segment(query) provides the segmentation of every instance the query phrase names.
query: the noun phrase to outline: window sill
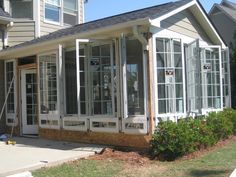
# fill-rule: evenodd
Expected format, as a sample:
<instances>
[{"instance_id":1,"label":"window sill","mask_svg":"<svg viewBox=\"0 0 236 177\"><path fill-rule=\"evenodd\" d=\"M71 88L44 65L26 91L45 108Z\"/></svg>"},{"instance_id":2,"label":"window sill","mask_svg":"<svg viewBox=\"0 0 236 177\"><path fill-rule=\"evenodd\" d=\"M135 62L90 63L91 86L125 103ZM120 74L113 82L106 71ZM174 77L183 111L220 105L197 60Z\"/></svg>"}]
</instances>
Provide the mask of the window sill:
<instances>
[{"instance_id":1,"label":"window sill","mask_svg":"<svg viewBox=\"0 0 236 177\"><path fill-rule=\"evenodd\" d=\"M44 19L43 23L44 22L46 24L55 25L59 27L64 27L64 25L59 22L55 22Z\"/></svg>"}]
</instances>

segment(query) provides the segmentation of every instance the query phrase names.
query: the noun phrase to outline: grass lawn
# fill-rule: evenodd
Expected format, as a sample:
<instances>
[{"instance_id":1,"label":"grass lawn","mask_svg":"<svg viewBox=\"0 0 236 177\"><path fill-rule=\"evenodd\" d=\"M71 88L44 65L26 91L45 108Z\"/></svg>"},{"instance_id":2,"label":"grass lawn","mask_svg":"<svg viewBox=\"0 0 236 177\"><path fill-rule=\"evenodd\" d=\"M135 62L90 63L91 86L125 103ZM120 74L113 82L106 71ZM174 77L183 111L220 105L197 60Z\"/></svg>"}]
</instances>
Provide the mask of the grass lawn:
<instances>
[{"instance_id":1,"label":"grass lawn","mask_svg":"<svg viewBox=\"0 0 236 177\"><path fill-rule=\"evenodd\" d=\"M84 160L80 160L73 162L67 163L60 166L49 168L44 168L33 172L33 177L113 177L111 176L120 177L183 177L228 177L236 167L236 140L233 140L221 148L217 148L198 157L188 160L178 160L174 162L163 162L148 160L145 164L141 163L132 163L122 160L114 158L90 159Z\"/></svg>"}]
</instances>

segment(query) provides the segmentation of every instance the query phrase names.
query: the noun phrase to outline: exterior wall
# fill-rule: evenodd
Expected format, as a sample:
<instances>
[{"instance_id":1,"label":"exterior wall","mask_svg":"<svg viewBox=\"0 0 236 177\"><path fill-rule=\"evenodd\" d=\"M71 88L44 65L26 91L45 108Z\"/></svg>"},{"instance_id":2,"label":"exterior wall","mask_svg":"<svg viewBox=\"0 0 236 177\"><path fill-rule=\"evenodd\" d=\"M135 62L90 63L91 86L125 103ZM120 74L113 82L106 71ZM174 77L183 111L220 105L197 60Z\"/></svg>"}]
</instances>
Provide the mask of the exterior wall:
<instances>
[{"instance_id":1,"label":"exterior wall","mask_svg":"<svg viewBox=\"0 0 236 177\"><path fill-rule=\"evenodd\" d=\"M198 38L204 41L209 42L210 42L209 38L207 36L204 31L191 13L190 11L186 10L177 14L166 19L161 22L161 27L165 29L179 33L196 39Z\"/></svg>"},{"instance_id":2,"label":"exterior wall","mask_svg":"<svg viewBox=\"0 0 236 177\"><path fill-rule=\"evenodd\" d=\"M216 14L211 14L209 15L212 21L218 30L218 32L219 32L222 37L223 35L223 37L229 47L230 42L232 41L234 32L236 28L236 22L235 22L226 15L223 13L218 13Z\"/></svg>"},{"instance_id":3,"label":"exterior wall","mask_svg":"<svg viewBox=\"0 0 236 177\"><path fill-rule=\"evenodd\" d=\"M1 89L0 96L0 112L2 109L3 105L5 96L5 92L4 89L5 91L4 84L5 86L4 81L4 61L0 61L0 91ZM5 123L6 125L5 121L6 123L5 118L5 111L3 115L3 116L0 121L0 133L5 131Z\"/></svg>"},{"instance_id":4,"label":"exterior wall","mask_svg":"<svg viewBox=\"0 0 236 177\"><path fill-rule=\"evenodd\" d=\"M41 36L46 35L50 33L60 29L64 27L63 26L54 24L52 24L44 22L44 0L41 0L40 3L40 31L41 35L40 33Z\"/></svg>"},{"instance_id":5,"label":"exterior wall","mask_svg":"<svg viewBox=\"0 0 236 177\"><path fill-rule=\"evenodd\" d=\"M40 129L39 132L39 136L42 138L57 140L61 140L77 142L90 143L106 144L120 146L125 146L139 148L145 149L149 148L149 142L151 138L151 136L145 135L132 135L120 133L118 134L108 133L104 133L84 132L79 132L64 130Z\"/></svg>"},{"instance_id":6,"label":"exterior wall","mask_svg":"<svg viewBox=\"0 0 236 177\"><path fill-rule=\"evenodd\" d=\"M8 45L11 46L15 45L31 40L35 38L35 22L33 21L23 21L19 22L14 22L14 24L12 28L8 31Z\"/></svg>"}]
</instances>

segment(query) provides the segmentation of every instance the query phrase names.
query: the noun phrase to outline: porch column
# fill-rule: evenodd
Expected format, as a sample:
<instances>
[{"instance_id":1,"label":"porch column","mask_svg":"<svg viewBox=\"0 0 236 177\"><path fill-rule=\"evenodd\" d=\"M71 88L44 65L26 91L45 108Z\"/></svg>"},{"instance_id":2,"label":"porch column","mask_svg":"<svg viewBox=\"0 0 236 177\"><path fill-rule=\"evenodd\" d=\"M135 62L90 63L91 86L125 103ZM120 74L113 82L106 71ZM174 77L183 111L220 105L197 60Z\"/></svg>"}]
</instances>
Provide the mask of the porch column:
<instances>
[{"instance_id":1,"label":"porch column","mask_svg":"<svg viewBox=\"0 0 236 177\"><path fill-rule=\"evenodd\" d=\"M153 59L154 59L153 55L153 41L152 34L148 32L147 37L149 49L150 50L146 51L147 59L147 76L148 82L147 86L148 94L148 100L147 107L148 105L149 128L149 132L150 136L154 131L155 129L154 125L155 115L155 101L158 101L154 99L155 97L154 93L155 93L154 87L155 89L154 82L154 67L153 69L154 64Z\"/></svg>"}]
</instances>

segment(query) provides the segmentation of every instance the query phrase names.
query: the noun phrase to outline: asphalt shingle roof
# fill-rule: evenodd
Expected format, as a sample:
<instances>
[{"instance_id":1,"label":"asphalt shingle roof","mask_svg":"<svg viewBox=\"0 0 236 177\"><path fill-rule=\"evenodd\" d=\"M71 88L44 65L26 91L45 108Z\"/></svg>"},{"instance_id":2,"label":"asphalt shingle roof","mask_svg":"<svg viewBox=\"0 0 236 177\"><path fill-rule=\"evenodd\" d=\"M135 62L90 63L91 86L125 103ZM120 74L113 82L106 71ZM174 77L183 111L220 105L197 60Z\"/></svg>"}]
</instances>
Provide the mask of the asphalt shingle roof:
<instances>
[{"instance_id":1,"label":"asphalt shingle roof","mask_svg":"<svg viewBox=\"0 0 236 177\"><path fill-rule=\"evenodd\" d=\"M179 0L181 1L172 2L142 9L125 13L105 18L89 22L83 24L79 24L71 27L62 29L36 39L31 40L24 43L3 49L3 51L9 50L17 48L24 47L35 44L51 40L57 39L71 35L77 34L90 31L91 30L100 29L105 27L109 27L117 24L121 24L127 22L145 18L154 19L174 10L192 1L193 0Z\"/></svg>"},{"instance_id":2,"label":"asphalt shingle roof","mask_svg":"<svg viewBox=\"0 0 236 177\"><path fill-rule=\"evenodd\" d=\"M10 14L6 12L1 8L0 9L0 16L2 17L11 18Z\"/></svg>"}]
</instances>

